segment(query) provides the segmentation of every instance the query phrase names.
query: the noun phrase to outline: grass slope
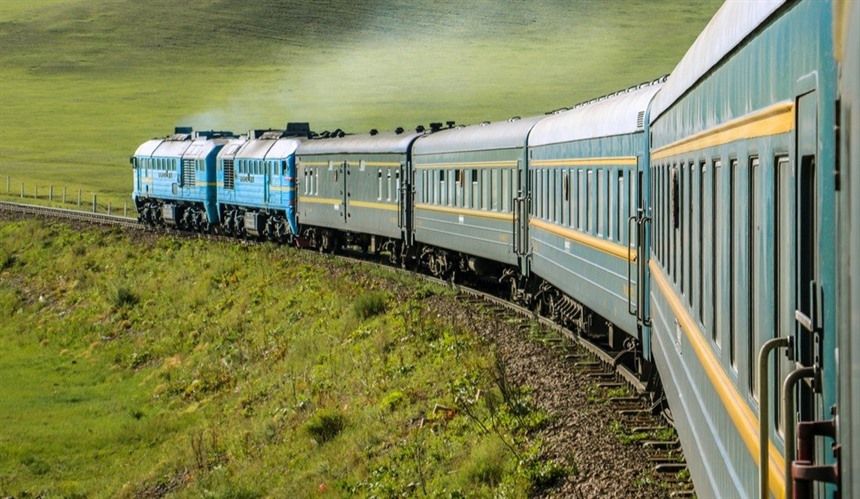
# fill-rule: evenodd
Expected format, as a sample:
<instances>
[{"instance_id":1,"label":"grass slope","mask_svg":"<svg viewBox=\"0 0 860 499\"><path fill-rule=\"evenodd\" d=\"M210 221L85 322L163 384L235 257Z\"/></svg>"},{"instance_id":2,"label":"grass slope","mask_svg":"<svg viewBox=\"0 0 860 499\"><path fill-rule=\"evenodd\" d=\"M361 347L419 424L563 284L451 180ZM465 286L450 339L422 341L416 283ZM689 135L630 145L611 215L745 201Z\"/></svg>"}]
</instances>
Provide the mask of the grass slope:
<instances>
[{"instance_id":1,"label":"grass slope","mask_svg":"<svg viewBox=\"0 0 860 499\"><path fill-rule=\"evenodd\" d=\"M0 495L59 497L159 497L169 493L182 497L305 497L313 495L390 497L427 491L451 497L523 496L549 484L565 472L561 465L542 459L539 431L547 416L531 407L526 392L506 385L490 348L470 333L468 324L454 324L441 310L451 299L446 290L400 275L285 248L162 238L134 242L121 233L80 231L66 226L29 221L0 223L0 425Z\"/></svg>"},{"instance_id":2,"label":"grass slope","mask_svg":"<svg viewBox=\"0 0 860 499\"><path fill-rule=\"evenodd\" d=\"M488 0L427 2L377 0L354 2L346 0L284 1L199 0L194 2L111 0L4 0L0 5L0 175L43 185L58 184L98 191L117 206L129 198L130 176L127 158L146 138L168 134L176 124L238 131L263 127L282 127L286 121L310 121L315 130L342 128L352 132L453 119L463 124L542 113L669 73L718 7L720 0L631 1L617 2L542 0L521 4Z\"/></svg>"}]
</instances>

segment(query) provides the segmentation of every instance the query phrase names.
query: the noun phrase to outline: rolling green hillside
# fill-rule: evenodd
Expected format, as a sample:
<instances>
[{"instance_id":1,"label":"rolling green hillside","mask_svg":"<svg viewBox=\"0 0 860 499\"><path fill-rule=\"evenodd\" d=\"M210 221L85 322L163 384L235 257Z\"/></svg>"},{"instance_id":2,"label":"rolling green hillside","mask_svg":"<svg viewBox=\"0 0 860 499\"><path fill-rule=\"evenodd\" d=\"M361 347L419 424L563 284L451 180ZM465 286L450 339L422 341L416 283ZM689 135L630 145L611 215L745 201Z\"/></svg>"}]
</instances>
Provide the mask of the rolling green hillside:
<instances>
[{"instance_id":1,"label":"rolling green hillside","mask_svg":"<svg viewBox=\"0 0 860 499\"><path fill-rule=\"evenodd\" d=\"M341 128L352 132L447 120L470 123L543 113L669 73L719 6L720 0L627 1L623 2L548 0L505 2L487 0L424 2L377 0L355 2L343 0L283 1L198 0L194 2L111 0L4 0L0 5L0 176L47 181L60 177L68 184L95 190L126 200L130 187L127 158L144 139L167 134L176 125L243 131L250 128L281 127L288 121L310 121L315 130Z\"/></svg>"}]
</instances>

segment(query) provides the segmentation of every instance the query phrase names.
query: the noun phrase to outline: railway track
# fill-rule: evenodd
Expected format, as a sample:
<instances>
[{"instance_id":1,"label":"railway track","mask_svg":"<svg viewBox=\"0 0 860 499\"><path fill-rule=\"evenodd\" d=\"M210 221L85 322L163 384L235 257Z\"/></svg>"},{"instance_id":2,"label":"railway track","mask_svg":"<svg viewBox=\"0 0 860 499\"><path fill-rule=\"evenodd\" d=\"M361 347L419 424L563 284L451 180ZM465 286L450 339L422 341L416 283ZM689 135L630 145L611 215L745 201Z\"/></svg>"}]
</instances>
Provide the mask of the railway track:
<instances>
[{"instance_id":1,"label":"railway track","mask_svg":"<svg viewBox=\"0 0 860 499\"><path fill-rule=\"evenodd\" d=\"M84 222L89 223L145 230L148 227L139 224L137 218L133 218L120 216L66 209L25 204L6 202L0 202L0 210L31 216L36 216Z\"/></svg>"},{"instance_id":2,"label":"railway track","mask_svg":"<svg viewBox=\"0 0 860 499\"><path fill-rule=\"evenodd\" d=\"M695 495L679 441L672 430L671 415L662 408L659 400L655 401L647 386L627 365L619 361L624 352L610 351L528 309L512 303L489 292L462 284L458 284L384 264L360 254L342 253L338 257L418 276L430 282L454 288L458 293L459 300L466 306L482 304L498 314L517 320L517 327L524 332L530 330L532 321L538 322L548 334L533 338L571 363L575 372L591 380L606 402L617 415L622 427L617 430L620 436L643 446L654 469L656 478L665 484L670 497L687 497ZM7 202L0 202L0 211L26 216L57 219L136 230L153 231L151 227L141 224L134 218L57 208ZM165 233L183 237L194 237L235 242L231 237L165 229ZM621 387L626 387L629 395L614 396ZM242 241L247 244L254 241Z\"/></svg>"}]
</instances>

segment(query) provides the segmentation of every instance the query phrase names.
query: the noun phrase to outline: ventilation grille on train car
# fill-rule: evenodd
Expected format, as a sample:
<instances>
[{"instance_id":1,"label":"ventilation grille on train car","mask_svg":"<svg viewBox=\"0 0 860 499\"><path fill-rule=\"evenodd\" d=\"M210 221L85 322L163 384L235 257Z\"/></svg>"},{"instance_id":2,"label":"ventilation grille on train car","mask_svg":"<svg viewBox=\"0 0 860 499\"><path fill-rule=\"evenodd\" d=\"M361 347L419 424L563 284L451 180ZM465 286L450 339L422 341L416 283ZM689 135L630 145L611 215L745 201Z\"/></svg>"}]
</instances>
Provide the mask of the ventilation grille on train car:
<instances>
[{"instance_id":1,"label":"ventilation grille on train car","mask_svg":"<svg viewBox=\"0 0 860 499\"><path fill-rule=\"evenodd\" d=\"M643 128L644 126L644 111L640 111L637 116L637 123L636 125L637 129Z\"/></svg>"},{"instance_id":2,"label":"ventilation grille on train car","mask_svg":"<svg viewBox=\"0 0 860 499\"><path fill-rule=\"evenodd\" d=\"M226 159L223 161L224 167L224 188L230 190L234 189L234 176L235 178L234 169L234 160L230 159Z\"/></svg>"},{"instance_id":3,"label":"ventilation grille on train car","mask_svg":"<svg viewBox=\"0 0 860 499\"><path fill-rule=\"evenodd\" d=\"M182 183L184 187L194 187L196 182L195 171L195 159L182 159L182 166L183 170L182 175Z\"/></svg>"}]
</instances>

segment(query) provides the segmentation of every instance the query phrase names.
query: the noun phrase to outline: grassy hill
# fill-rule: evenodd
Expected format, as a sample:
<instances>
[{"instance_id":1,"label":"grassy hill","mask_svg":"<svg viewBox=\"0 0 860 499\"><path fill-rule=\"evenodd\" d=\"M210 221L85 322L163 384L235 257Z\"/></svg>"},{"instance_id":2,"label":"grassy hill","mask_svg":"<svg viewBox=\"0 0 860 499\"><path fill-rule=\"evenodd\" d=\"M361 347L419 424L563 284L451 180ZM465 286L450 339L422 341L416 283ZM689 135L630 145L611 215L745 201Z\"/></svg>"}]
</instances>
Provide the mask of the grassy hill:
<instances>
[{"instance_id":1,"label":"grassy hill","mask_svg":"<svg viewBox=\"0 0 860 499\"><path fill-rule=\"evenodd\" d=\"M669 72L720 5L720 0L627 1L623 2L544 0L524 3L487 0L426 2L377 0L354 2L346 0L290 1L201 0L193 2L113 0L4 0L0 5L0 177L48 183L99 191L120 202L128 199L130 179L127 158L144 139L164 135L178 125L239 131L263 127L282 127L286 121L310 121L315 130L340 128L350 131L404 127L441 120L469 123L536 114L580 102Z\"/></svg>"},{"instance_id":2,"label":"grassy hill","mask_svg":"<svg viewBox=\"0 0 860 499\"><path fill-rule=\"evenodd\" d=\"M419 495L421 489L449 497L523 497L565 475L567 465L544 458L540 435L549 415L535 408L524 390L510 386L492 349L471 328L486 327L492 311L476 309L471 323L455 323L447 312L458 307L448 290L407 276L302 251L267 245L249 246L198 240L134 236L108 230L86 230L29 220L22 222L0 221L0 424L0 497L50 497L311 497L328 491L327 497Z\"/></svg>"}]
</instances>

